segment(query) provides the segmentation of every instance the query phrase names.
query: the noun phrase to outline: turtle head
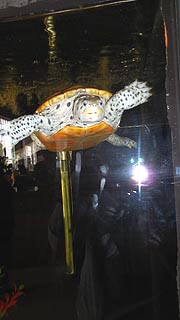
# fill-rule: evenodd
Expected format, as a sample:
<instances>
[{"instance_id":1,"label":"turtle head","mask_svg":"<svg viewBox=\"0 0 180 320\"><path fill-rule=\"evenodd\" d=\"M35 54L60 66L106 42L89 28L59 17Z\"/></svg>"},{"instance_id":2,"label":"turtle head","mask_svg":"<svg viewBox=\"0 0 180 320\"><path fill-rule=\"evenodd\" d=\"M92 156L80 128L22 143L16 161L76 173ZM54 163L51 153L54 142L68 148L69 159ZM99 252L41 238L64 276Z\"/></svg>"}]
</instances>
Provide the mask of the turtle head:
<instances>
[{"instance_id":1,"label":"turtle head","mask_svg":"<svg viewBox=\"0 0 180 320\"><path fill-rule=\"evenodd\" d=\"M76 98L74 102L73 112L74 114L74 118L79 122L81 122L85 124L94 123L96 123L102 120L104 116L104 103L102 99L98 96L92 95L81 95Z\"/></svg>"}]
</instances>

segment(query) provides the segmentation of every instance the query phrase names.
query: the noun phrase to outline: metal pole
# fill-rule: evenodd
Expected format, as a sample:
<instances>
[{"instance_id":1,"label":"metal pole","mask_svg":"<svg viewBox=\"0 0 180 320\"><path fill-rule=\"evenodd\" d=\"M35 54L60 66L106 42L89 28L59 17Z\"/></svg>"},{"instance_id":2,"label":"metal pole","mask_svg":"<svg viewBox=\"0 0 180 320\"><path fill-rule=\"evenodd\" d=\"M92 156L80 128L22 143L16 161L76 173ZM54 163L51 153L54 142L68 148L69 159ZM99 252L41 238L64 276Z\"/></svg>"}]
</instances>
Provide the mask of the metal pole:
<instances>
[{"instance_id":1,"label":"metal pole","mask_svg":"<svg viewBox=\"0 0 180 320\"><path fill-rule=\"evenodd\" d=\"M60 166L61 181L62 195L63 212L64 224L65 244L66 266L66 270L67 274L74 274L74 268L73 251L72 230L72 224L71 220L73 208L72 203L72 190L71 186L70 167L70 156L68 151L61 151L63 152L59 152Z\"/></svg>"}]
</instances>

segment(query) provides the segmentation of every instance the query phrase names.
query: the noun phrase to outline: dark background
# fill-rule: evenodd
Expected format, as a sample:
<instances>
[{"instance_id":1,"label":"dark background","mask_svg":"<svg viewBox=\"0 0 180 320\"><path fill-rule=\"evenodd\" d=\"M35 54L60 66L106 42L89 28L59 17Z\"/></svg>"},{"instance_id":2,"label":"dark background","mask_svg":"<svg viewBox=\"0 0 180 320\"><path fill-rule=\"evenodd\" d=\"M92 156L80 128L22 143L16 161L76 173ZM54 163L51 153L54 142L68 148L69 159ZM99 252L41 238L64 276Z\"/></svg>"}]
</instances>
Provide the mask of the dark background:
<instances>
[{"instance_id":1,"label":"dark background","mask_svg":"<svg viewBox=\"0 0 180 320\"><path fill-rule=\"evenodd\" d=\"M33 113L39 103L50 95L76 85L91 86L106 89L115 92L136 79L146 81L152 88L153 95L146 104L125 112L118 133L123 136L127 136L138 142L138 149L116 148L105 142L94 148L81 152L82 168L80 176L73 186L74 202L74 250L76 270L75 277L64 278L63 230L62 219L55 221L53 232L61 251L56 252L57 248L49 247L48 226L57 203L62 202L59 193L59 179L56 167L55 155L44 152L47 166L53 177L49 180L47 175L47 183L43 191L37 192L22 191L14 194L14 211L13 252L10 265L13 281L24 281L27 292L22 309L17 310L16 319L27 314L27 310L38 310L37 314L43 314L43 305L41 297L45 285L52 293L56 282L56 300L61 300L61 304L54 307L50 294L46 301L55 308L57 316L63 319L68 317L63 307L63 300L68 309L77 310L79 319L88 320L133 319L178 319L177 309L176 260L177 251L176 244L176 217L174 195L174 181L172 165L171 132L168 121L167 112L165 83L166 57L164 37L164 30L159 1L150 1L146 0L63 15L54 15L53 20L53 29L56 35L53 48L49 47L47 27L43 17L31 20L2 23L0 27L1 48L0 55L0 94L1 114L9 116L13 118L21 114ZM132 157L137 160L140 155L146 165L153 170L153 180L139 189L130 178L130 161ZM102 177L100 169L101 164L109 167L104 193L99 196L99 184ZM97 210L92 209L92 196L95 192L99 197L99 205ZM51 308L45 311L44 318L51 319ZM75 153L73 153L73 160L71 164L72 175L75 169ZM29 296L33 307L28 306ZM64 287L64 298L62 286L64 280ZM70 317L76 318L75 312Z\"/></svg>"}]
</instances>

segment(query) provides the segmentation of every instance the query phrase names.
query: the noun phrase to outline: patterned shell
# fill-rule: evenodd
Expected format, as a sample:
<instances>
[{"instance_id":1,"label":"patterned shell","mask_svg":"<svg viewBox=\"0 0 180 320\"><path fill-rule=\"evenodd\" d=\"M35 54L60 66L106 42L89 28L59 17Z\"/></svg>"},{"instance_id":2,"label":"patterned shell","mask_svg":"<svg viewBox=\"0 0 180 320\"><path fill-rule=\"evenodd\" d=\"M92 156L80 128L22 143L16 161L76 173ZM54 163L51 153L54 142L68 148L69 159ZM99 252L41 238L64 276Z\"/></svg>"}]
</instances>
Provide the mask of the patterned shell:
<instances>
[{"instance_id":1,"label":"patterned shell","mask_svg":"<svg viewBox=\"0 0 180 320\"><path fill-rule=\"evenodd\" d=\"M73 150L80 150L92 147L104 141L110 135L114 132L114 129L103 121L99 123L85 128L77 126L66 125L60 130L54 134L50 136L46 136L46 135L39 131L35 133L36 136L45 147L50 151L55 152ZM44 109L60 102L61 101L71 98L73 100L78 91L84 90L89 95L94 95L99 96L108 100L113 94L104 90L100 90L93 88L79 88L75 89L64 92L66 93L56 95L47 100L41 105L40 105L36 111L36 114L41 113Z\"/></svg>"}]
</instances>

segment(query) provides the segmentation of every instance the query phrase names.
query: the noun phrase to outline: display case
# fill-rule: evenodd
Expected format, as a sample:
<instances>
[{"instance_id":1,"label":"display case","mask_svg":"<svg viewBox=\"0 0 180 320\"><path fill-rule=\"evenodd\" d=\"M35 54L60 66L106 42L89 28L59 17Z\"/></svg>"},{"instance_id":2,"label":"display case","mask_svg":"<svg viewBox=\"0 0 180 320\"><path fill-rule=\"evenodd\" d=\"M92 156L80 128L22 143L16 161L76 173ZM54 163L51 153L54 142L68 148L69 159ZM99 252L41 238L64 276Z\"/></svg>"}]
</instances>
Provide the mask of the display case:
<instances>
[{"instance_id":1,"label":"display case","mask_svg":"<svg viewBox=\"0 0 180 320\"><path fill-rule=\"evenodd\" d=\"M3 1L0 8L0 35L1 39L0 64L0 195L1 202L0 225L0 319L22 320L49 320L53 318L67 320L140 320L179 319L178 289L179 285L179 178L180 174L179 151L179 2L166 0L80 1L17 1Z\"/></svg>"}]
</instances>

